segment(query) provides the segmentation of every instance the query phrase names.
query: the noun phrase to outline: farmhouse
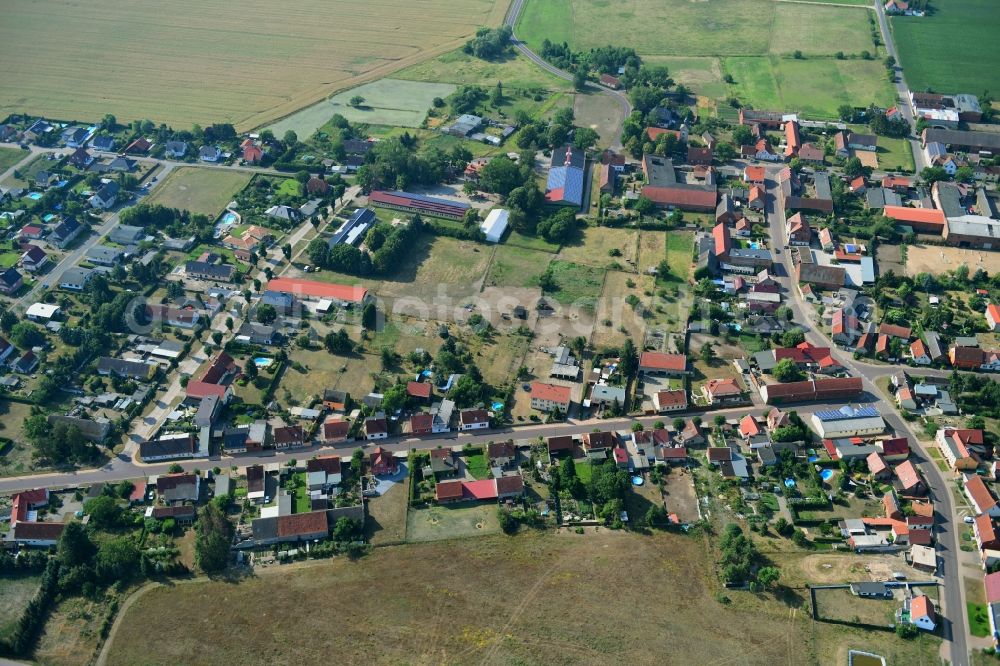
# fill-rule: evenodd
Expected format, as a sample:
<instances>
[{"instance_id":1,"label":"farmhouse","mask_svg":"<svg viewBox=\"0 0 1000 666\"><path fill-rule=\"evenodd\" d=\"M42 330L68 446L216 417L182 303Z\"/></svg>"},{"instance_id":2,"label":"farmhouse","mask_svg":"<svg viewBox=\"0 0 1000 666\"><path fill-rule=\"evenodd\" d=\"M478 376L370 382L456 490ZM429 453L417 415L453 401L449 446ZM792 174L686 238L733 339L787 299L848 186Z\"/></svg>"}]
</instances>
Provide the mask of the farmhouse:
<instances>
[{"instance_id":1,"label":"farmhouse","mask_svg":"<svg viewBox=\"0 0 1000 666\"><path fill-rule=\"evenodd\" d=\"M550 412L558 408L564 414L567 412L571 401L571 391L570 387L555 385L536 381L531 383L531 408L539 411Z\"/></svg>"},{"instance_id":2,"label":"farmhouse","mask_svg":"<svg viewBox=\"0 0 1000 666\"><path fill-rule=\"evenodd\" d=\"M434 217L453 219L462 219L470 208L468 204L440 198L431 197L400 191L380 191L372 191L368 197L369 203L374 206Z\"/></svg>"},{"instance_id":3,"label":"farmhouse","mask_svg":"<svg viewBox=\"0 0 1000 666\"><path fill-rule=\"evenodd\" d=\"M704 184L691 184L679 181L672 161L667 158L648 154L643 156L642 168L647 184L642 189L642 195L661 207L702 212L715 212L717 205L717 188L713 176L709 176Z\"/></svg>"},{"instance_id":4,"label":"farmhouse","mask_svg":"<svg viewBox=\"0 0 1000 666\"><path fill-rule=\"evenodd\" d=\"M671 376L683 376L687 374L687 357L683 354L672 354L648 351L640 354L638 370L640 373Z\"/></svg>"},{"instance_id":5,"label":"farmhouse","mask_svg":"<svg viewBox=\"0 0 1000 666\"><path fill-rule=\"evenodd\" d=\"M982 430L974 429L941 428L936 432L935 441L939 450L952 468L962 471L972 471L977 468L986 452Z\"/></svg>"}]
</instances>

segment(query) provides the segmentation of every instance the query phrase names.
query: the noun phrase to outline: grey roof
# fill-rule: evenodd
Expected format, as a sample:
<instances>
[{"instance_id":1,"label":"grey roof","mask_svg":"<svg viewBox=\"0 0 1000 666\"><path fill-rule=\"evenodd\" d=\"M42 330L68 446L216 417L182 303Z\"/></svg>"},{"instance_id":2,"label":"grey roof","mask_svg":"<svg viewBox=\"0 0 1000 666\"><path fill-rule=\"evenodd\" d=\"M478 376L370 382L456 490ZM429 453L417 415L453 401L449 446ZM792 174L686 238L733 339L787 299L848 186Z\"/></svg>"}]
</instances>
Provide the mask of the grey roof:
<instances>
[{"instance_id":1,"label":"grey roof","mask_svg":"<svg viewBox=\"0 0 1000 666\"><path fill-rule=\"evenodd\" d=\"M199 152L199 158L217 158L220 156L221 152L219 148L215 146L202 146Z\"/></svg>"},{"instance_id":2,"label":"grey roof","mask_svg":"<svg viewBox=\"0 0 1000 666\"><path fill-rule=\"evenodd\" d=\"M119 156L110 162L108 166L110 170L131 172L135 165L135 161L127 157Z\"/></svg>"},{"instance_id":3,"label":"grey roof","mask_svg":"<svg viewBox=\"0 0 1000 666\"><path fill-rule=\"evenodd\" d=\"M925 335L924 335L929 354L934 361L943 355L940 345L939 333L932 331L925 331Z\"/></svg>"},{"instance_id":4,"label":"grey roof","mask_svg":"<svg viewBox=\"0 0 1000 666\"><path fill-rule=\"evenodd\" d=\"M967 131L931 128L924 131L924 142L939 142L949 145L965 146L994 151L1000 150L1000 133Z\"/></svg>"},{"instance_id":5,"label":"grey roof","mask_svg":"<svg viewBox=\"0 0 1000 666\"><path fill-rule=\"evenodd\" d=\"M101 263L113 263L119 260L123 253L122 249L101 245L97 245L87 250L86 257L93 261Z\"/></svg>"},{"instance_id":6,"label":"grey roof","mask_svg":"<svg viewBox=\"0 0 1000 666\"><path fill-rule=\"evenodd\" d=\"M232 265L224 264L216 264L200 261L188 261L185 265L185 272L191 274L206 275L215 278L227 280L231 278L235 270Z\"/></svg>"},{"instance_id":7,"label":"grey roof","mask_svg":"<svg viewBox=\"0 0 1000 666\"><path fill-rule=\"evenodd\" d=\"M92 270L79 267L74 267L66 271L61 278L60 284L77 285L84 285L90 278L93 272Z\"/></svg>"},{"instance_id":8,"label":"grey roof","mask_svg":"<svg viewBox=\"0 0 1000 666\"><path fill-rule=\"evenodd\" d=\"M182 154L186 153L187 149L187 143L183 141L167 141L165 145L166 151L176 154Z\"/></svg>"},{"instance_id":9,"label":"grey roof","mask_svg":"<svg viewBox=\"0 0 1000 666\"><path fill-rule=\"evenodd\" d=\"M294 299L293 295L289 293L266 290L262 296L261 303L270 305L279 309L288 309L292 307L294 303Z\"/></svg>"},{"instance_id":10,"label":"grey roof","mask_svg":"<svg viewBox=\"0 0 1000 666\"><path fill-rule=\"evenodd\" d=\"M95 136L91 142L92 147L101 151L107 151L113 149L115 142L114 138L110 136Z\"/></svg>"},{"instance_id":11,"label":"grey roof","mask_svg":"<svg viewBox=\"0 0 1000 666\"><path fill-rule=\"evenodd\" d=\"M648 184L652 186L661 187L673 186L677 184L677 180L675 168L672 162L669 158L654 155L646 154L643 157L643 168L648 180Z\"/></svg>"},{"instance_id":12,"label":"grey roof","mask_svg":"<svg viewBox=\"0 0 1000 666\"><path fill-rule=\"evenodd\" d=\"M64 218L60 224L53 230L53 234L57 237L62 238L67 238L71 236L80 229L80 224L74 217L69 216Z\"/></svg>"},{"instance_id":13,"label":"grey roof","mask_svg":"<svg viewBox=\"0 0 1000 666\"><path fill-rule=\"evenodd\" d=\"M772 256L770 250L763 248L734 248L729 252L730 258L741 257L757 260L763 260L772 261Z\"/></svg>"},{"instance_id":14,"label":"grey roof","mask_svg":"<svg viewBox=\"0 0 1000 666\"><path fill-rule=\"evenodd\" d=\"M983 238L1000 239L1000 222L980 215L962 215L955 217L948 217L946 221L949 234L958 234Z\"/></svg>"},{"instance_id":15,"label":"grey roof","mask_svg":"<svg viewBox=\"0 0 1000 666\"><path fill-rule=\"evenodd\" d=\"M961 194L958 187L954 184L948 182L940 181L935 184L937 189L938 201L946 217L959 217L965 215L966 211L961 202Z\"/></svg>"},{"instance_id":16,"label":"grey roof","mask_svg":"<svg viewBox=\"0 0 1000 666\"><path fill-rule=\"evenodd\" d=\"M128 377L147 378L151 364L144 361L137 361L101 356L98 362L98 371L102 373L112 373Z\"/></svg>"},{"instance_id":17,"label":"grey roof","mask_svg":"<svg viewBox=\"0 0 1000 666\"><path fill-rule=\"evenodd\" d=\"M93 441L103 441L110 434L111 424L107 419L102 418L94 420L92 419L84 419L73 416L50 414L48 418L49 425L55 425L59 423L64 423L71 426L76 426L84 438Z\"/></svg>"},{"instance_id":18,"label":"grey roof","mask_svg":"<svg viewBox=\"0 0 1000 666\"><path fill-rule=\"evenodd\" d=\"M832 200L832 195L829 176L827 172L816 172L813 177L816 193L816 198L823 200Z\"/></svg>"},{"instance_id":19,"label":"grey roof","mask_svg":"<svg viewBox=\"0 0 1000 666\"><path fill-rule=\"evenodd\" d=\"M214 420L219 407L219 396L211 395L203 398L200 403L195 418L195 424L200 426L211 425Z\"/></svg>"},{"instance_id":20,"label":"grey roof","mask_svg":"<svg viewBox=\"0 0 1000 666\"><path fill-rule=\"evenodd\" d=\"M976 192L977 200L976 204L978 213L981 215L992 218L997 218L998 214L995 202L988 195L984 187L979 187Z\"/></svg>"},{"instance_id":21,"label":"grey roof","mask_svg":"<svg viewBox=\"0 0 1000 666\"><path fill-rule=\"evenodd\" d=\"M109 234L109 239L114 242L118 243L127 244L136 242L142 238L144 234L144 228L137 226L117 224Z\"/></svg>"},{"instance_id":22,"label":"grey roof","mask_svg":"<svg viewBox=\"0 0 1000 666\"><path fill-rule=\"evenodd\" d=\"M193 441L190 435L185 437L170 437L166 439L145 441L140 443L140 457L147 458L165 456L178 456L193 454ZM180 501L193 498L193 487L185 485L178 488L172 488L163 493L164 500L172 501Z\"/></svg>"}]
</instances>

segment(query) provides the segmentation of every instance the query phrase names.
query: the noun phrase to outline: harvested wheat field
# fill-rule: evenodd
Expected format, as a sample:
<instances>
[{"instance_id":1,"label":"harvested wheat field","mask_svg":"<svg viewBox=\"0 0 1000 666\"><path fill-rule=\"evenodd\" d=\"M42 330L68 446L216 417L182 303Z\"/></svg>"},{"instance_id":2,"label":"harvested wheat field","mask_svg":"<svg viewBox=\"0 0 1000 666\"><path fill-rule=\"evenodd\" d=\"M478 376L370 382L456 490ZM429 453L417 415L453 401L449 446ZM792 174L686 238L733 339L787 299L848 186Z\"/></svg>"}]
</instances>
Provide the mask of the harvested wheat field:
<instances>
[{"instance_id":1,"label":"harvested wheat field","mask_svg":"<svg viewBox=\"0 0 1000 666\"><path fill-rule=\"evenodd\" d=\"M245 0L235 5L217 0L175 0L171 2L94 0L82 3L68 0L17 0L4 4L4 17L0 24L0 41L4 46L4 66L0 71L0 114L23 112L68 120L99 120L108 112L124 122L143 117L180 128L228 121L245 130L284 116L340 90L372 80L460 46L480 25L499 25L509 0L371 0L361 3L350 0L301 0L291 3L268 0Z\"/></svg>"},{"instance_id":2,"label":"harvested wheat field","mask_svg":"<svg viewBox=\"0 0 1000 666\"><path fill-rule=\"evenodd\" d=\"M155 589L139 599L122 617L110 648L108 664L301 664L310 662L385 664L745 664L794 665L827 663L839 648L877 645L897 663L930 664L934 644L905 643L891 634L868 635L848 629L811 623L803 591L790 591L783 601L771 594L727 593L731 599L722 597L701 537L658 534L647 536L603 530L584 534L525 533L512 538L501 535L381 548L357 562L339 559L266 569L258 577L238 583L208 582ZM189 618L165 623L162 618Z\"/></svg>"}]
</instances>

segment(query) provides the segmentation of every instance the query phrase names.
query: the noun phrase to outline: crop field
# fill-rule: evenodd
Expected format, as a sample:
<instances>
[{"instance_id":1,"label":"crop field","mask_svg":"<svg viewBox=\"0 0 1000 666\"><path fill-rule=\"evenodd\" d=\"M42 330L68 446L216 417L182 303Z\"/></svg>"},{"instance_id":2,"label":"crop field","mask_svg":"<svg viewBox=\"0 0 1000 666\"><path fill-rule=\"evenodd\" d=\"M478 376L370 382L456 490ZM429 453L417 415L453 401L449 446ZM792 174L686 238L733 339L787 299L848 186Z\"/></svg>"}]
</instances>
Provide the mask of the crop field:
<instances>
[{"instance_id":1,"label":"crop field","mask_svg":"<svg viewBox=\"0 0 1000 666\"><path fill-rule=\"evenodd\" d=\"M110 0L75 3L58 0L19 2L5 7L0 29L6 62L0 77L0 112L16 111L67 119L99 119L108 112L122 119L146 118L184 128L194 123L233 122L243 131L310 105L337 91L353 87L460 46L481 25L499 25L508 5L507 0L429 0L417 3L400 0L372 0L363 4L346 0L303 0L292 5L265 0L246 0L235 13L223 0L180 0L164 4L145 0L124 4Z\"/></svg>"},{"instance_id":2,"label":"crop field","mask_svg":"<svg viewBox=\"0 0 1000 666\"><path fill-rule=\"evenodd\" d=\"M340 114L352 122L416 128L420 127L435 97L447 97L457 88L453 84L398 80L389 78L376 81L345 91L293 114L272 125L270 129L278 136L282 136L289 129L293 130L301 137L309 136L326 123L335 114ZM364 102L356 107L350 105L350 100L356 96L364 97Z\"/></svg>"},{"instance_id":3,"label":"crop field","mask_svg":"<svg viewBox=\"0 0 1000 666\"><path fill-rule=\"evenodd\" d=\"M924 635L913 641L810 621L804 589L789 590L786 594L725 592L717 584L703 538L657 533L649 536L603 530L582 535L571 533L528 533L381 548L356 563L344 558L269 569L240 582L211 581L156 588L141 597L123 615L109 651L109 666L130 664L303 663L320 660L342 663L641 664L673 662L699 664L846 664L846 650L876 644L891 664L937 665L937 641ZM158 623L155 633L148 630L160 617L227 617L227 622ZM608 566L625 561L643 576L619 576L609 585ZM260 632L260 608L278 617L296 617L295 622L273 622ZM351 608L337 616L337 631L329 632L329 608ZM497 581L515 594L498 594ZM753 627L753 631L734 631L733 627ZM725 594L726 604L715 600Z\"/></svg>"},{"instance_id":4,"label":"crop field","mask_svg":"<svg viewBox=\"0 0 1000 666\"><path fill-rule=\"evenodd\" d=\"M567 41L574 49L583 50L614 44L631 46L641 55L713 56L718 55L761 55L801 50L806 54L833 54L838 51L853 52L873 49L866 12L860 9L739 0L714 0L699 2L684 0L623 0L616 2L601 0L569 0L558 2L547 0L529 0L522 11L516 30L518 37L538 49L545 38L556 43Z\"/></svg>"},{"instance_id":5,"label":"crop field","mask_svg":"<svg viewBox=\"0 0 1000 666\"><path fill-rule=\"evenodd\" d=\"M501 61L486 61L465 53L461 50L456 50L407 68L394 74L393 78L436 83L442 82L460 85L473 85L494 86L498 81L502 82L505 90L515 89L542 88L548 90L568 90L572 87L570 83L545 71L520 54L508 58Z\"/></svg>"},{"instance_id":6,"label":"crop field","mask_svg":"<svg viewBox=\"0 0 1000 666\"><path fill-rule=\"evenodd\" d=\"M768 57L725 58L723 62L724 70L734 78L733 92L742 102L761 109L781 109L798 112L810 117L836 119L838 106L845 104L864 105L875 103L884 106L892 103L893 93L885 76L882 64L875 60L860 60L813 59L797 60L772 56Z\"/></svg>"},{"instance_id":7,"label":"crop field","mask_svg":"<svg viewBox=\"0 0 1000 666\"><path fill-rule=\"evenodd\" d=\"M497 247L486 281L486 286L509 287L528 287L537 286L539 276L544 272L552 258L550 253L533 250L507 244L503 244Z\"/></svg>"},{"instance_id":8,"label":"crop field","mask_svg":"<svg viewBox=\"0 0 1000 666\"><path fill-rule=\"evenodd\" d=\"M157 203L168 207L188 210L193 213L200 213L213 217L219 214L235 195L245 187L250 179L250 174L233 170L183 167L174 170L160 183L146 200L149 204Z\"/></svg>"},{"instance_id":9,"label":"crop field","mask_svg":"<svg viewBox=\"0 0 1000 666\"><path fill-rule=\"evenodd\" d=\"M922 91L929 88L939 92L968 92L978 95L985 89L995 97L1000 93L1000 71L996 66L1000 59L1000 11L993 0L949 0L933 4L933 13L926 17L891 17L890 23L907 83L911 90Z\"/></svg>"}]
</instances>

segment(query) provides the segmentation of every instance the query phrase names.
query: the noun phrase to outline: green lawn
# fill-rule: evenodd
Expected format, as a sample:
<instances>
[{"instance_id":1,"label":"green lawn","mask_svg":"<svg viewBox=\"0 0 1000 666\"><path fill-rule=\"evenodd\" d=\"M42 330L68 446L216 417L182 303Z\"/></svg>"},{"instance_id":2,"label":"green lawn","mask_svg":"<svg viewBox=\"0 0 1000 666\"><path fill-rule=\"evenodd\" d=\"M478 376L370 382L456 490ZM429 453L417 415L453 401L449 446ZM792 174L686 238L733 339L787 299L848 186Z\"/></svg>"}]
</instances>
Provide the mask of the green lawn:
<instances>
[{"instance_id":1,"label":"green lawn","mask_svg":"<svg viewBox=\"0 0 1000 666\"><path fill-rule=\"evenodd\" d=\"M585 309L593 309L595 303L601 292L603 285L604 269L564 261L556 260L550 264L549 268L557 288L550 294L562 305L576 305Z\"/></svg>"},{"instance_id":2,"label":"green lawn","mask_svg":"<svg viewBox=\"0 0 1000 666\"><path fill-rule=\"evenodd\" d=\"M505 243L505 245L546 252L555 253L559 251L560 246L549 242L543 238L536 236L527 236L515 231L511 231Z\"/></svg>"},{"instance_id":3,"label":"green lawn","mask_svg":"<svg viewBox=\"0 0 1000 666\"><path fill-rule=\"evenodd\" d=\"M497 247L486 280L486 286L509 287L534 287L538 285L538 277L544 272L552 258L551 254L508 244L504 244Z\"/></svg>"},{"instance_id":4,"label":"green lawn","mask_svg":"<svg viewBox=\"0 0 1000 666\"><path fill-rule=\"evenodd\" d=\"M293 475L288 484L288 489L293 495L294 500L293 509L293 513L305 513L311 511L311 502L308 491L307 480L307 475L303 472L298 472Z\"/></svg>"},{"instance_id":5,"label":"green lawn","mask_svg":"<svg viewBox=\"0 0 1000 666\"><path fill-rule=\"evenodd\" d=\"M610 45L630 45L641 55L714 56L719 55L764 55L770 53L787 53L797 49L809 54L853 53L873 49L866 11L862 9L743 0L713 0L709 2L682 0L528 0L521 13L516 30L518 37L539 50L545 38L555 43L568 42L576 51Z\"/></svg>"},{"instance_id":6,"label":"green lawn","mask_svg":"<svg viewBox=\"0 0 1000 666\"><path fill-rule=\"evenodd\" d=\"M20 257L20 254L16 252L4 252L0 254L0 268L9 268L15 265L18 261Z\"/></svg>"},{"instance_id":7,"label":"green lawn","mask_svg":"<svg viewBox=\"0 0 1000 666\"><path fill-rule=\"evenodd\" d=\"M878 150L877 155L880 169L906 171L912 172L914 168L912 151L910 143L904 139L898 139L881 136L878 139Z\"/></svg>"},{"instance_id":8,"label":"green lawn","mask_svg":"<svg viewBox=\"0 0 1000 666\"><path fill-rule=\"evenodd\" d=\"M575 469L577 476L585 486L589 484L592 477L593 467L589 460L583 461L575 461Z\"/></svg>"},{"instance_id":9,"label":"green lawn","mask_svg":"<svg viewBox=\"0 0 1000 666\"><path fill-rule=\"evenodd\" d=\"M31 154L29 152L16 148L0 147L0 172L4 171L16 164Z\"/></svg>"},{"instance_id":10,"label":"green lawn","mask_svg":"<svg viewBox=\"0 0 1000 666\"><path fill-rule=\"evenodd\" d=\"M939 92L968 93L979 95L985 90L996 96L1000 93L1000 40L1000 9L994 0L949 0L932 3L933 13L925 17L891 17L890 23L906 80L911 90L920 91L930 88Z\"/></svg>"},{"instance_id":11,"label":"green lawn","mask_svg":"<svg viewBox=\"0 0 1000 666\"><path fill-rule=\"evenodd\" d=\"M250 174L231 170L190 167L176 168L163 180L157 186L145 202L150 204L157 203L169 207L183 209L213 217L219 214L238 192L246 186L250 179Z\"/></svg>"},{"instance_id":12,"label":"green lawn","mask_svg":"<svg viewBox=\"0 0 1000 666\"><path fill-rule=\"evenodd\" d=\"M691 57L679 56L657 56L643 56L643 62L653 65L662 65L667 67L671 77L678 83L686 86L695 91L696 94L713 99L724 99L728 93L728 89L723 80L722 66L719 58L712 56Z\"/></svg>"},{"instance_id":13,"label":"green lawn","mask_svg":"<svg viewBox=\"0 0 1000 666\"><path fill-rule=\"evenodd\" d=\"M886 107L893 102L893 93L881 63L875 60L841 60L822 58L798 60L771 56L767 57L736 57L723 59L724 70L734 78L732 93L744 103L759 109L774 109L800 113L810 118L834 119L838 117L837 108L841 105L865 106L872 102Z\"/></svg>"},{"instance_id":14,"label":"green lawn","mask_svg":"<svg viewBox=\"0 0 1000 666\"><path fill-rule=\"evenodd\" d=\"M689 232L671 232L666 235L666 246L667 258L671 274L685 281L690 277L694 245L694 234Z\"/></svg>"},{"instance_id":15,"label":"green lawn","mask_svg":"<svg viewBox=\"0 0 1000 666\"><path fill-rule=\"evenodd\" d=\"M970 626L970 631L974 636L981 637L989 636L990 632L987 604L983 604L968 602L967 607Z\"/></svg>"},{"instance_id":16,"label":"green lawn","mask_svg":"<svg viewBox=\"0 0 1000 666\"><path fill-rule=\"evenodd\" d=\"M281 181L276 191L277 194L295 197L301 196L302 190L301 184L297 179L289 178Z\"/></svg>"},{"instance_id":17,"label":"green lawn","mask_svg":"<svg viewBox=\"0 0 1000 666\"><path fill-rule=\"evenodd\" d=\"M483 449L479 448L477 453L467 454L465 456L466 464L469 472L475 479L480 480L489 478L489 463Z\"/></svg>"}]
</instances>

